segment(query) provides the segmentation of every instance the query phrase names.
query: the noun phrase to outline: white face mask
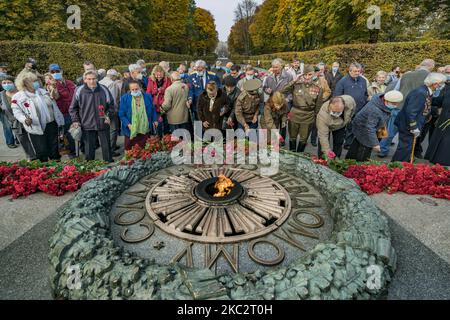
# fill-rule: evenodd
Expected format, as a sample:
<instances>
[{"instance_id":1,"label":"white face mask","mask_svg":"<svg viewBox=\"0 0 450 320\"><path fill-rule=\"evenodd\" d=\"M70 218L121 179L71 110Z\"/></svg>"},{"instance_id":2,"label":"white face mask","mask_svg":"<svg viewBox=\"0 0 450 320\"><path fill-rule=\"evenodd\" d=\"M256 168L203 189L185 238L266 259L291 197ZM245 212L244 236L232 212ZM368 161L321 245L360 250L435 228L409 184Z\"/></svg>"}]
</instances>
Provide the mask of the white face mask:
<instances>
[{"instance_id":1,"label":"white face mask","mask_svg":"<svg viewBox=\"0 0 450 320\"><path fill-rule=\"evenodd\" d=\"M139 80L142 80L143 78L143 77L142 73L140 73L135 77Z\"/></svg>"},{"instance_id":2,"label":"white face mask","mask_svg":"<svg viewBox=\"0 0 450 320\"><path fill-rule=\"evenodd\" d=\"M344 112L330 112L330 114L331 116L336 118L340 117L343 113Z\"/></svg>"},{"instance_id":3,"label":"white face mask","mask_svg":"<svg viewBox=\"0 0 450 320\"><path fill-rule=\"evenodd\" d=\"M247 75L246 78L247 80L251 80L255 78L254 77L253 75Z\"/></svg>"}]
</instances>

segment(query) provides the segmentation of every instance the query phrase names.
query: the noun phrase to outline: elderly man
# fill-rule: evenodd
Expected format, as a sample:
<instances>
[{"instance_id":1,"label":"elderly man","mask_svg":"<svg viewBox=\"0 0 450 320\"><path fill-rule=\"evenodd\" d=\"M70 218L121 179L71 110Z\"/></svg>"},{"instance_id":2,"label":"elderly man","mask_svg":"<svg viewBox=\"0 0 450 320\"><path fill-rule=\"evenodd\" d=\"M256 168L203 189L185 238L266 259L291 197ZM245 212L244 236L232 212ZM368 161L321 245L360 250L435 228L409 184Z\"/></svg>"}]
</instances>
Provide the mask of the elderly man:
<instances>
[{"instance_id":1,"label":"elderly man","mask_svg":"<svg viewBox=\"0 0 450 320\"><path fill-rule=\"evenodd\" d=\"M107 162L113 162L111 154L110 141L110 120L111 110L114 110L114 99L109 91L104 85L98 84L97 77L97 72L93 70L89 70L83 74L85 85L78 87L76 91L70 107L70 113L73 122L72 126L75 128L81 127L83 132L85 155L86 160L94 160L97 140L100 139L102 151L103 160Z\"/></svg>"},{"instance_id":2,"label":"elderly man","mask_svg":"<svg viewBox=\"0 0 450 320\"><path fill-rule=\"evenodd\" d=\"M221 85L221 80L212 72L208 72L206 69L206 62L202 60L198 60L195 64L196 70L193 74L190 75L189 82L190 89L189 94L189 98L188 103L192 109L192 113L194 117L193 121L198 120L197 107L198 100L199 96L203 93L206 88L207 83L211 81L215 82L220 89Z\"/></svg>"},{"instance_id":3,"label":"elderly man","mask_svg":"<svg viewBox=\"0 0 450 320\"><path fill-rule=\"evenodd\" d=\"M349 67L349 74L341 79L336 85L336 87L333 93L333 97L334 96L350 95L355 101L356 105L355 115L365 106L368 101L368 97L367 84L366 80L361 76L362 66L357 63L352 63ZM352 143L354 138L351 127L352 123L350 122L347 129L344 146L345 149L349 149L349 148Z\"/></svg>"},{"instance_id":4,"label":"elderly man","mask_svg":"<svg viewBox=\"0 0 450 320\"><path fill-rule=\"evenodd\" d=\"M263 91L269 96L276 91L280 91L293 81L293 78L291 74L285 70L283 66L284 64L283 60L277 58L272 61L272 74L267 76L264 82Z\"/></svg>"},{"instance_id":5,"label":"elderly man","mask_svg":"<svg viewBox=\"0 0 450 320\"><path fill-rule=\"evenodd\" d=\"M335 97L323 104L317 116L316 123L319 139L318 156L322 157L323 154L328 155L331 150L332 150L337 157L340 157L342 153L342 148L345 136L345 129L347 125L352 119L356 104L353 98L348 95ZM333 148L331 149L329 139L331 134L333 137Z\"/></svg>"},{"instance_id":6,"label":"elderly man","mask_svg":"<svg viewBox=\"0 0 450 320\"><path fill-rule=\"evenodd\" d=\"M139 82L140 86L143 90L144 92L146 91L146 87L143 79L142 68L140 65L136 64L133 64L129 65L130 78L124 79L122 87L122 93L124 94L129 92L129 82L132 80Z\"/></svg>"},{"instance_id":7,"label":"elderly man","mask_svg":"<svg viewBox=\"0 0 450 320\"><path fill-rule=\"evenodd\" d=\"M167 114L167 118L170 128L170 133L178 129L184 129L189 130L190 127L189 122L189 111L188 106L189 86L182 82L179 72L171 72L171 78L172 82L171 86L167 88L164 94L164 101L161 107L161 111Z\"/></svg>"},{"instance_id":8,"label":"elderly man","mask_svg":"<svg viewBox=\"0 0 450 320\"><path fill-rule=\"evenodd\" d=\"M343 77L342 73L339 71L340 65L338 62L333 62L331 72L330 71L326 71L325 73L325 77L332 93L334 92L337 84Z\"/></svg>"},{"instance_id":9,"label":"elderly man","mask_svg":"<svg viewBox=\"0 0 450 320\"><path fill-rule=\"evenodd\" d=\"M424 59L415 71L407 73L403 75L396 85L395 90L399 90L406 98L410 92L423 84L423 82L430 72L432 72L435 67L435 62L431 59ZM415 157L422 158L422 145L421 145L434 122L431 121L426 123L421 133L421 136L417 139L416 144L415 153ZM403 107L403 104L400 106Z\"/></svg>"},{"instance_id":10,"label":"elderly man","mask_svg":"<svg viewBox=\"0 0 450 320\"><path fill-rule=\"evenodd\" d=\"M309 135L316 120L316 116L319 111L323 101L323 92L322 88L312 81L314 74L314 67L308 64L304 69L304 74L294 81L292 81L283 88L280 92L284 94L293 94L293 106L290 113L288 126L289 136L290 150L298 152L304 152ZM296 139L300 136L298 140ZM296 146L298 141L298 146Z\"/></svg>"},{"instance_id":11,"label":"elderly man","mask_svg":"<svg viewBox=\"0 0 450 320\"><path fill-rule=\"evenodd\" d=\"M238 128L243 129L247 133L249 129L258 129L258 121L259 111L263 103L260 95L258 91L262 84L259 79L254 79L246 82L243 87L243 90L237 99L235 109L235 116L237 120L238 124Z\"/></svg>"},{"instance_id":12,"label":"elderly man","mask_svg":"<svg viewBox=\"0 0 450 320\"><path fill-rule=\"evenodd\" d=\"M120 100L122 95L122 83L119 79L119 73L114 69L109 69L106 74L106 77L102 80L98 82L108 88L114 100L114 108L115 109L111 110L110 117L111 122L110 127L110 131L111 147L113 156L119 156L121 155L115 151L121 148L117 146L117 139L119 134L120 128L120 123L118 115L119 109Z\"/></svg>"},{"instance_id":13,"label":"elderly man","mask_svg":"<svg viewBox=\"0 0 450 320\"><path fill-rule=\"evenodd\" d=\"M439 96L433 98L432 105L441 110L439 117L436 123L436 127L432 135L429 146L426 153L425 158L434 164L438 163L445 166L450 166L450 154L449 150L450 146L450 131L446 126L450 120L450 65L447 65L444 69L444 74L446 77L446 84L444 89L442 89Z\"/></svg>"},{"instance_id":14,"label":"elderly man","mask_svg":"<svg viewBox=\"0 0 450 320\"><path fill-rule=\"evenodd\" d=\"M355 137L345 159L353 159L362 162L370 160L372 151L380 152L379 139L387 133L386 125L390 115L391 110L395 110L403 99L403 95L398 91L393 90L385 94L378 94L354 117L352 129Z\"/></svg>"},{"instance_id":15,"label":"elderly man","mask_svg":"<svg viewBox=\"0 0 450 320\"><path fill-rule=\"evenodd\" d=\"M395 121L395 124L399 131L399 143L395 154L392 161L410 161L415 157L412 153L413 149L414 141L417 141L427 121L430 121L431 117L431 105L433 94L436 91L443 88L447 79L443 74L437 73L430 73L425 79L423 85L410 92L406 98L405 102Z\"/></svg>"}]
</instances>

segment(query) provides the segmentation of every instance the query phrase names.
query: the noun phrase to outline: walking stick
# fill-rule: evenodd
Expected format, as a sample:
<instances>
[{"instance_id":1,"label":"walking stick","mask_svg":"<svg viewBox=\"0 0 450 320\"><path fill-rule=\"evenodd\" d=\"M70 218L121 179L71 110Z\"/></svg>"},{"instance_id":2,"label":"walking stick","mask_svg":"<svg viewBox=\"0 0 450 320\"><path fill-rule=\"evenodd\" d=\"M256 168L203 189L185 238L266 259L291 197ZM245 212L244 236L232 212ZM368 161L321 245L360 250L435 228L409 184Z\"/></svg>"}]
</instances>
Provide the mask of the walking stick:
<instances>
[{"instance_id":1,"label":"walking stick","mask_svg":"<svg viewBox=\"0 0 450 320\"><path fill-rule=\"evenodd\" d=\"M414 161L414 157L416 142L417 138L414 134L414 137L412 151L410 161L410 162L412 165Z\"/></svg>"}]
</instances>

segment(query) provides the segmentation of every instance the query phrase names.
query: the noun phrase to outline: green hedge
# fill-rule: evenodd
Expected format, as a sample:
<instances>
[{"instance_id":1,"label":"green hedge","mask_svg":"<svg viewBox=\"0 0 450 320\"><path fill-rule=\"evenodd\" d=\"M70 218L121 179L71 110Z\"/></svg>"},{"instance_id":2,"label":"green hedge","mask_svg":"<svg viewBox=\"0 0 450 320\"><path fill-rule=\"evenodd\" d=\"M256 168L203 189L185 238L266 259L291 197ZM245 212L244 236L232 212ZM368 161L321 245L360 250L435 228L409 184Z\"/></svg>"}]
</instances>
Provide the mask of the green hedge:
<instances>
[{"instance_id":1,"label":"green hedge","mask_svg":"<svg viewBox=\"0 0 450 320\"><path fill-rule=\"evenodd\" d=\"M82 65L84 61L88 60L93 62L97 68L102 68L107 69L113 66L127 65L135 62L139 59L143 59L151 65L163 60L176 63L193 60L199 58L186 55L176 54L152 50L140 49L125 49L111 46L89 43L84 43L76 44L57 42L15 41L0 41L0 62L5 62L9 64L10 73L15 74L23 69L28 57L32 57L36 59L38 64L38 70L44 72L48 71L48 65L52 63L58 63L64 71L66 76L70 79L74 79L82 73ZM215 56L211 55L206 57L200 57L210 63L215 60Z\"/></svg>"},{"instance_id":2,"label":"green hedge","mask_svg":"<svg viewBox=\"0 0 450 320\"><path fill-rule=\"evenodd\" d=\"M318 50L299 52L285 52L246 57L246 56L233 55L231 58L234 63L250 63L256 65L259 59L262 67L269 68L272 60L275 58L281 58L290 63L296 55L307 63L316 64L321 61L325 62L329 65L335 61L341 62L341 69L345 69L352 62L356 61L366 65L366 75L372 79L380 69L389 72L393 66L398 65L403 69L408 70L414 70L415 66L421 62L424 58L433 58L439 67L450 63L450 40L442 40L440 41L404 42L390 43L366 44L337 45Z\"/></svg>"}]
</instances>

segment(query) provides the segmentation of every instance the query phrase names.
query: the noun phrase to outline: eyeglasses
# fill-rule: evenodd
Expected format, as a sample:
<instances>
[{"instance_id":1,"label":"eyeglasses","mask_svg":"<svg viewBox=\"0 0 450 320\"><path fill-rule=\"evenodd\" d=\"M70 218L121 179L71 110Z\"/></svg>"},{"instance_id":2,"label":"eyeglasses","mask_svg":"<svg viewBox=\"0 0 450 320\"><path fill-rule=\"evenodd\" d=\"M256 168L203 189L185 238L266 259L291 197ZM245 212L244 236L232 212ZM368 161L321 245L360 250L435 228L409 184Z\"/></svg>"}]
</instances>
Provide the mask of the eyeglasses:
<instances>
[{"instance_id":1,"label":"eyeglasses","mask_svg":"<svg viewBox=\"0 0 450 320\"><path fill-rule=\"evenodd\" d=\"M60 70L51 70L50 72L51 74L60 73Z\"/></svg>"}]
</instances>

